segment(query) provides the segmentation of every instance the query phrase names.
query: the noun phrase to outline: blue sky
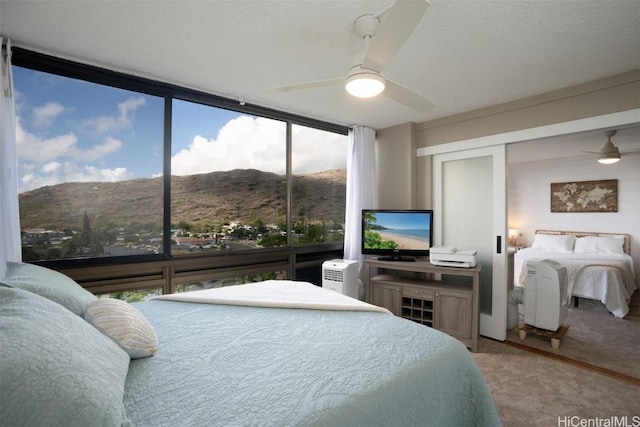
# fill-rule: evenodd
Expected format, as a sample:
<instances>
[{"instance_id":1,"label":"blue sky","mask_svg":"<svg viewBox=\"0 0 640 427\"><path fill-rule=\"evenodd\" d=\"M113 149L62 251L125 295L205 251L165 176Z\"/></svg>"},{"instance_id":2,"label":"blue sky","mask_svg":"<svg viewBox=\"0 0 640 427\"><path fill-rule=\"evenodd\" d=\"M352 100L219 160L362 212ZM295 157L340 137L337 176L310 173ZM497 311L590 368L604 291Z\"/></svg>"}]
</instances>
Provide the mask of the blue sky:
<instances>
[{"instance_id":1,"label":"blue sky","mask_svg":"<svg viewBox=\"0 0 640 427\"><path fill-rule=\"evenodd\" d=\"M429 229L429 216L425 213L419 213L421 214L413 213L410 214L404 213L382 212L378 212L375 214L376 220L375 224L386 227L386 228L399 230L402 229L408 230Z\"/></svg>"},{"instance_id":2,"label":"blue sky","mask_svg":"<svg viewBox=\"0 0 640 427\"><path fill-rule=\"evenodd\" d=\"M68 182L115 181L158 176L162 173L163 125L163 98L156 97L20 68L13 66L14 86L16 94L17 138L19 192L23 192L44 186ZM182 101L174 100L172 139L172 174L177 175L204 173L213 171L252 168L280 174L285 174L285 125L281 122ZM311 173L323 170L346 167L347 136L293 126L293 173Z\"/></svg>"}]
</instances>

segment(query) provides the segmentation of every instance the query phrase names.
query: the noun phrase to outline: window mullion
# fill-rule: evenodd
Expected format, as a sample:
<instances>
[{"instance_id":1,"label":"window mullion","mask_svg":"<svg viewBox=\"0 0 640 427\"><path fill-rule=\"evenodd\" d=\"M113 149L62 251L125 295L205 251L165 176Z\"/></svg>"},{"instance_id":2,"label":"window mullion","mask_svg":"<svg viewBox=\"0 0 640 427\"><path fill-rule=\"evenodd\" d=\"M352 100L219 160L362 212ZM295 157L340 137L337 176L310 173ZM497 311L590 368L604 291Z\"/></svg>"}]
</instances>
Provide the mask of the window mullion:
<instances>
[{"instance_id":1,"label":"window mullion","mask_svg":"<svg viewBox=\"0 0 640 427\"><path fill-rule=\"evenodd\" d=\"M293 182L292 165L292 125L291 121L286 121L286 180L287 184L286 207L286 220L287 228L286 232L287 240L287 246L293 246L292 235L292 227L293 229L292 217Z\"/></svg>"},{"instance_id":2,"label":"window mullion","mask_svg":"<svg viewBox=\"0 0 640 427\"><path fill-rule=\"evenodd\" d=\"M173 104L171 96L166 96L164 106L164 132L163 155L163 241L163 252L171 256L171 164L172 122L172 112Z\"/></svg>"}]
</instances>

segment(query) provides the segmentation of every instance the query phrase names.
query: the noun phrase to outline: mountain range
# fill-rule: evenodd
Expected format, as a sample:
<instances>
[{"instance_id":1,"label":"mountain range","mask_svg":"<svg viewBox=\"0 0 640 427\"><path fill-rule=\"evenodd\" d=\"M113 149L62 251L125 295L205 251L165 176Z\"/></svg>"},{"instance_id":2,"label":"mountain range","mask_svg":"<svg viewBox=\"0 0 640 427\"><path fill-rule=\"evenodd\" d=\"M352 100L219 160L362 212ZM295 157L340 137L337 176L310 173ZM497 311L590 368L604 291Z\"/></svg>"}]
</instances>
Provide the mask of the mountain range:
<instances>
[{"instance_id":1,"label":"mountain range","mask_svg":"<svg viewBox=\"0 0 640 427\"><path fill-rule=\"evenodd\" d=\"M20 219L22 229L39 228L59 230L68 229L82 229L85 213L92 224L108 224L125 227L134 224L162 224L163 200L163 177L113 182L75 182L43 187L20 194ZM171 177L171 223L176 224L182 221L193 223L204 221L216 224L226 221L248 224L260 219L265 225L282 222L286 211L286 176L250 169L237 170ZM323 220L343 224L346 198L346 169L335 169L312 174L294 175L293 183L292 218L304 216L305 220L311 222Z\"/></svg>"}]
</instances>

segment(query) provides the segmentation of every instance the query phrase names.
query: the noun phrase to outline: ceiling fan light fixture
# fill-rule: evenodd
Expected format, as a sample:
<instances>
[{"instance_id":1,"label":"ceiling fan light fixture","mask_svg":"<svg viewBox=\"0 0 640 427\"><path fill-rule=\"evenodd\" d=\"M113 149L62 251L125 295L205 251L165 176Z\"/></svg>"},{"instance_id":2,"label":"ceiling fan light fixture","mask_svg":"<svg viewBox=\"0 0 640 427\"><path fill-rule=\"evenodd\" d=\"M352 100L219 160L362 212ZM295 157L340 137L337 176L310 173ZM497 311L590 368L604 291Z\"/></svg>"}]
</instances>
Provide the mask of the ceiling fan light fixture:
<instances>
[{"instance_id":1,"label":"ceiling fan light fixture","mask_svg":"<svg viewBox=\"0 0 640 427\"><path fill-rule=\"evenodd\" d=\"M379 75L375 73L366 73L359 73L351 75L347 78L345 85L346 91L353 96L361 98L368 98L377 96L385 90L385 80Z\"/></svg>"},{"instance_id":2,"label":"ceiling fan light fixture","mask_svg":"<svg viewBox=\"0 0 640 427\"><path fill-rule=\"evenodd\" d=\"M612 164L618 162L620 159L619 154L617 157L609 155L605 155L607 156L602 156L598 158L598 162L602 164Z\"/></svg>"},{"instance_id":3,"label":"ceiling fan light fixture","mask_svg":"<svg viewBox=\"0 0 640 427\"><path fill-rule=\"evenodd\" d=\"M600 151L600 156L599 154L598 162L602 164L612 164L618 162L620 159L620 154L618 149L612 142L610 138Z\"/></svg>"}]
</instances>

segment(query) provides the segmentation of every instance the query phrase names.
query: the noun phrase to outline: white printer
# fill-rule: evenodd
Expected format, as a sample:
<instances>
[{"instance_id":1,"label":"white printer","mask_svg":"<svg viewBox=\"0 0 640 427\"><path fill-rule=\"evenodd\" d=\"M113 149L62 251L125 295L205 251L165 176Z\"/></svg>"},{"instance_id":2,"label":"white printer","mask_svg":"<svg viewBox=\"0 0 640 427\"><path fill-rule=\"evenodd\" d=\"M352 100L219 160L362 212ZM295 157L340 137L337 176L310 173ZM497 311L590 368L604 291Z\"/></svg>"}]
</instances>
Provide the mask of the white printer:
<instances>
[{"instance_id":1,"label":"white printer","mask_svg":"<svg viewBox=\"0 0 640 427\"><path fill-rule=\"evenodd\" d=\"M430 263L437 266L460 267L464 267L468 268L476 266L476 250L459 250L455 247L451 246L435 246L430 248Z\"/></svg>"}]
</instances>

